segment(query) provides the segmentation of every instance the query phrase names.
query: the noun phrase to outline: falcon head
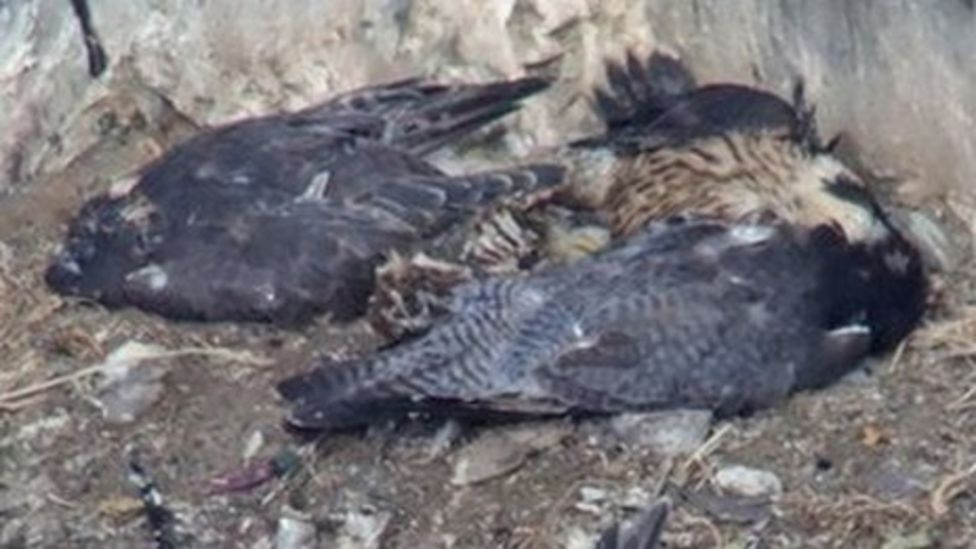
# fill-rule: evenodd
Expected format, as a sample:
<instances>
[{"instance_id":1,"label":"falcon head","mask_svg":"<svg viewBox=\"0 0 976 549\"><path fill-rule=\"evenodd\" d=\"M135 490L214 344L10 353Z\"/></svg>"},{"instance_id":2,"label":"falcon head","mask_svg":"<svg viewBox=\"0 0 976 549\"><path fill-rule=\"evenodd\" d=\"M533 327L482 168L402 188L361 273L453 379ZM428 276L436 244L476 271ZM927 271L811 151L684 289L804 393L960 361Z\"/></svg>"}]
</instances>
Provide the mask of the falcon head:
<instances>
[{"instance_id":1,"label":"falcon head","mask_svg":"<svg viewBox=\"0 0 976 549\"><path fill-rule=\"evenodd\" d=\"M150 244L149 230L151 213L142 208L134 207L123 199L100 196L85 205L70 225L68 235L62 248L45 271L44 278L49 287L61 294L97 300L111 306L122 304L124 297L121 293L123 281L128 274L143 266L148 255ZM135 224L146 230L133 230Z\"/></svg>"},{"instance_id":2,"label":"falcon head","mask_svg":"<svg viewBox=\"0 0 976 549\"><path fill-rule=\"evenodd\" d=\"M743 218L756 213L770 213L789 222L811 227L823 224L834 226L843 233L848 240L862 242L876 242L888 237L894 229L874 194L857 175L838 160L824 153L811 158L798 167L792 180L783 182L771 181L760 190L753 212L744 212Z\"/></svg>"},{"instance_id":3,"label":"falcon head","mask_svg":"<svg viewBox=\"0 0 976 549\"><path fill-rule=\"evenodd\" d=\"M863 311L864 323L871 328L871 352L891 349L908 335L920 321L926 309L930 284L928 270L921 249L893 223L889 214L876 197L860 180L850 176L849 172L838 172L818 180L819 189L804 195L808 201L802 216L798 221L819 230L830 230L846 242L844 254L836 257L832 270L839 277L834 283L851 306Z\"/></svg>"}]
</instances>

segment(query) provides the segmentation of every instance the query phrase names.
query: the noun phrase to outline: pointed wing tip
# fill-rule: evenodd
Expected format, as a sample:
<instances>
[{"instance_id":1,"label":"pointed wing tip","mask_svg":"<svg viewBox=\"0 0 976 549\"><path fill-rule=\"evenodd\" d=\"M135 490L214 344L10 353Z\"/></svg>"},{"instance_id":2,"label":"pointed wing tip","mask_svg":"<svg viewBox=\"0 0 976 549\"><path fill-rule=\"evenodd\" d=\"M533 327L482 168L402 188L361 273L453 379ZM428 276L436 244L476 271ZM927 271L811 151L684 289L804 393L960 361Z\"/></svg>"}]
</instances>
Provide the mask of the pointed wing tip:
<instances>
[{"instance_id":1,"label":"pointed wing tip","mask_svg":"<svg viewBox=\"0 0 976 549\"><path fill-rule=\"evenodd\" d=\"M555 76L537 75L532 75L519 78L512 82L519 84L522 92L521 97L528 96L545 90L552 86L557 80Z\"/></svg>"},{"instance_id":2,"label":"pointed wing tip","mask_svg":"<svg viewBox=\"0 0 976 549\"><path fill-rule=\"evenodd\" d=\"M632 520L630 526L624 529L622 522L617 522L604 531L598 539L594 549L654 549L658 547L667 517L672 507L671 498L661 497L647 509L642 512Z\"/></svg>"}]
</instances>

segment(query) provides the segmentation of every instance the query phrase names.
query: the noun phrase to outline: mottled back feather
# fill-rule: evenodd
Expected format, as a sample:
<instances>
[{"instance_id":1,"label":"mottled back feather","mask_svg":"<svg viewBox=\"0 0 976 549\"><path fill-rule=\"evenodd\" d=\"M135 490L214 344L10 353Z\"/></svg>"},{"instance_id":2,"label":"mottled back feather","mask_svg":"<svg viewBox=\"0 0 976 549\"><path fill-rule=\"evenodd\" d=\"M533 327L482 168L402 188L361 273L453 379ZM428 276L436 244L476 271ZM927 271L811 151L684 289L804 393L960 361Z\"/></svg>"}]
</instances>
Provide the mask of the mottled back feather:
<instances>
[{"instance_id":1,"label":"mottled back feather","mask_svg":"<svg viewBox=\"0 0 976 549\"><path fill-rule=\"evenodd\" d=\"M809 230L788 227L731 225L716 221L652 223L646 230L596 256L517 278L485 280L456 289L452 310L424 335L365 358L336 365L324 365L280 383L279 390L291 406L289 422L304 428L344 428L370 423L376 410L400 410L409 402L414 410L450 415L481 410L548 415L563 412L605 413L683 407L708 408L719 414L732 414L771 405L797 390L821 386L854 367L883 325L857 328L864 319L882 324L888 320L874 313L885 307L868 288L873 285L918 294L913 273L882 270L863 275L875 253L847 242L842 234L827 226ZM918 310L905 310L904 318L916 323Z\"/></svg>"},{"instance_id":2,"label":"mottled back feather","mask_svg":"<svg viewBox=\"0 0 976 549\"><path fill-rule=\"evenodd\" d=\"M665 146L681 145L692 140L740 132L773 131L786 131L791 138L813 150L818 150L820 142L814 125L813 109L805 103L802 80L795 85L792 105L775 94L754 87L731 83L699 85L689 69L678 59L656 51L642 64L632 52L628 52L625 63L607 62L608 87L595 90L595 108L608 128L603 135L578 141L574 145L584 147L610 147L622 153L632 154Z\"/></svg>"}]
</instances>

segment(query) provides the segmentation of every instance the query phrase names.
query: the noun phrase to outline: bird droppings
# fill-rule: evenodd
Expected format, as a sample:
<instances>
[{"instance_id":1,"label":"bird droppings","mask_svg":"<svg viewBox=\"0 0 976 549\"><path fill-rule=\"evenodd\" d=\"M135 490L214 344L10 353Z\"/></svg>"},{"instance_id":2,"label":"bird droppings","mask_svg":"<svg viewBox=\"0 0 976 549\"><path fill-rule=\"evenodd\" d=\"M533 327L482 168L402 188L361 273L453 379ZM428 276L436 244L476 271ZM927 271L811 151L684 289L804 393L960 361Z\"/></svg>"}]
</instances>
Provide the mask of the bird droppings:
<instances>
[{"instance_id":1,"label":"bird droppings","mask_svg":"<svg viewBox=\"0 0 976 549\"><path fill-rule=\"evenodd\" d=\"M153 292L159 292L165 289L168 283L168 274L162 267L156 264L151 264L131 273L126 277L130 282L143 285ZM77 266L77 262L73 262ZM80 273L80 269L76 269Z\"/></svg>"},{"instance_id":2,"label":"bird droppings","mask_svg":"<svg viewBox=\"0 0 976 549\"><path fill-rule=\"evenodd\" d=\"M610 426L613 433L620 442L630 448L647 449L663 457L668 457L691 453L700 447L708 434L712 421L711 411L693 410L680 410L671 412L621 414L610 421Z\"/></svg>"},{"instance_id":3,"label":"bird droppings","mask_svg":"<svg viewBox=\"0 0 976 549\"><path fill-rule=\"evenodd\" d=\"M722 490L748 497L771 497L781 494L783 490L782 482L777 475L769 471L740 465L727 465L719 469L714 476L713 481L716 487Z\"/></svg>"},{"instance_id":4,"label":"bird droppings","mask_svg":"<svg viewBox=\"0 0 976 549\"><path fill-rule=\"evenodd\" d=\"M164 391L162 380L165 370L158 368L145 367L130 370L120 377L114 379L99 389L93 400L101 411L104 419L108 423L128 423L134 421L136 417L155 403L162 395Z\"/></svg>"},{"instance_id":5,"label":"bird droppings","mask_svg":"<svg viewBox=\"0 0 976 549\"><path fill-rule=\"evenodd\" d=\"M308 514L298 512L288 506L281 510L282 515L278 521L274 544L274 549L308 549L316 546L316 528Z\"/></svg>"},{"instance_id":6,"label":"bird droppings","mask_svg":"<svg viewBox=\"0 0 976 549\"><path fill-rule=\"evenodd\" d=\"M923 529L909 533L893 533L888 535L881 546L881 549L930 549L938 546L928 527Z\"/></svg>"},{"instance_id":7,"label":"bird droppings","mask_svg":"<svg viewBox=\"0 0 976 549\"><path fill-rule=\"evenodd\" d=\"M392 513L365 504L330 514L330 518L338 524L331 538L326 540L325 546L340 549L380 549L383 536L392 518Z\"/></svg>"},{"instance_id":8,"label":"bird droppings","mask_svg":"<svg viewBox=\"0 0 976 549\"><path fill-rule=\"evenodd\" d=\"M436 434L432 437L427 455L429 460L433 460L446 455L459 440L463 434L463 428L458 421L451 419L444 422L442 426L437 430Z\"/></svg>"},{"instance_id":9,"label":"bird droppings","mask_svg":"<svg viewBox=\"0 0 976 549\"><path fill-rule=\"evenodd\" d=\"M17 439L34 443L44 440L44 437L49 436L63 429L71 423L71 418L66 411L62 410L55 410L52 414L27 424L20 426L15 435L16 440Z\"/></svg>"},{"instance_id":10,"label":"bird droppings","mask_svg":"<svg viewBox=\"0 0 976 549\"><path fill-rule=\"evenodd\" d=\"M242 458L244 462L249 462L255 457L265 444L265 436L260 430L256 430L248 438L242 453Z\"/></svg>"},{"instance_id":11,"label":"bird droppings","mask_svg":"<svg viewBox=\"0 0 976 549\"><path fill-rule=\"evenodd\" d=\"M158 366L142 365L143 362L165 355L165 350L157 346L148 345L135 341L128 341L112 351L99 366L103 377L92 400L100 410L107 423L128 423L154 403L163 393L163 379L165 368Z\"/></svg>"}]
</instances>

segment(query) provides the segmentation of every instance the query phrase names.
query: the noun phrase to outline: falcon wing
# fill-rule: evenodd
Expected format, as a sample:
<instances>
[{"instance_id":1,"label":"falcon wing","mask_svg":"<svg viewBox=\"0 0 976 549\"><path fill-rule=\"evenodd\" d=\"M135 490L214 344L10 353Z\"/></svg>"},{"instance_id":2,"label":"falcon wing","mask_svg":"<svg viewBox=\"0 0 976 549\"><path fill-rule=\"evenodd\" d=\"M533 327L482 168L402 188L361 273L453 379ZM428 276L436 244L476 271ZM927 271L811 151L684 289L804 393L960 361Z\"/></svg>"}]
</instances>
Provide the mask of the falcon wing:
<instances>
[{"instance_id":1,"label":"falcon wing","mask_svg":"<svg viewBox=\"0 0 976 549\"><path fill-rule=\"evenodd\" d=\"M318 126L323 124L357 136L362 136L401 148L417 155L424 155L518 109L520 101L549 87L552 81L537 76L478 84L444 84L413 78L375 86L368 86L345 93L317 106L310 107L292 115L290 123L300 126Z\"/></svg>"},{"instance_id":2,"label":"falcon wing","mask_svg":"<svg viewBox=\"0 0 976 549\"><path fill-rule=\"evenodd\" d=\"M548 87L549 81L532 77L480 84L441 84L415 79L357 89L297 112L249 118L210 129L174 147L144 170L139 186L154 201L161 203L175 202L191 188L207 185L222 187L237 186L247 187L256 200L274 200L280 193L290 197L302 196L318 186L356 185L363 172L383 176L408 174L423 175L442 175L440 171L419 157L452 142L519 108L519 101Z\"/></svg>"},{"instance_id":3,"label":"falcon wing","mask_svg":"<svg viewBox=\"0 0 976 549\"><path fill-rule=\"evenodd\" d=\"M862 303L852 297L858 265L844 262L845 243L825 235L756 227L734 226L726 232L707 237L683 251L632 257L632 266L613 282L615 288L609 295L596 295L580 316L575 339L564 343L551 360L531 372L545 393L583 411L612 412L669 408L705 408L726 415L768 406L796 390L826 385L854 367L868 352L872 335L870 328L856 324Z\"/></svg>"},{"instance_id":4,"label":"falcon wing","mask_svg":"<svg viewBox=\"0 0 976 549\"><path fill-rule=\"evenodd\" d=\"M362 314L373 286L373 272L386 250L404 245L414 234L411 227L391 217L377 217L374 212L332 208L324 204L304 203L265 212L249 213L215 222L199 222L169 233L148 258L144 266L127 274L122 283L127 303L171 318L206 320L262 320L297 326L324 312L329 312L336 320L347 320Z\"/></svg>"},{"instance_id":5,"label":"falcon wing","mask_svg":"<svg viewBox=\"0 0 976 549\"><path fill-rule=\"evenodd\" d=\"M49 286L64 294L95 298L110 306L130 304L174 318L260 320L301 323L324 311L343 321L362 315L372 290L374 269L387 253L413 248L502 199L520 193L535 192L561 182L561 168L548 166L528 166L456 177L407 175L372 178L369 192L351 196L341 203L317 199L290 199L270 193L257 193L245 186L202 185L187 194L171 193L172 202L154 202L138 188L118 200L102 197L87 205L73 222L65 251L46 273Z\"/></svg>"},{"instance_id":6,"label":"falcon wing","mask_svg":"<svg viewBox=\"0 0 976 549\"><path fill-rule=\"evenodd\" d=\"M470 419L501 419L562 414L567 410L561 403L540 398L526 398L509 384L508 375L497 359L508 348L521 320L545 303L531 286L516 279L490 279L457 288L453 314L442 319L424 335L387 348L373 355L337 364L319 363L307 372L282 380L276 387L289 406L288 423L299 428L337 430L361 426L391 418L401 418L412 412Z\"/></svg>"},{"instance_id":7,"label":"falcon wing","mask_svg":"<svg viewBox=\"0 0 976 549\"><path fill-rule=\"evenodd\" d=\"M607 63L607 77L610 87L595 91L595 108L608 127L605 134L573 143L579 147L609 147L626 154L685 144L695 139L719 136L733 132L768 131L781 132L801 143L819 147L819 142L813 122L813 109L806 106L803 99L802 82L797 85L793 105L772 93L748 86L728 83L697 85L689 70L676 58L655 51L644 65L630 52L625 64Z\"/></svg>"}]
</instances>

